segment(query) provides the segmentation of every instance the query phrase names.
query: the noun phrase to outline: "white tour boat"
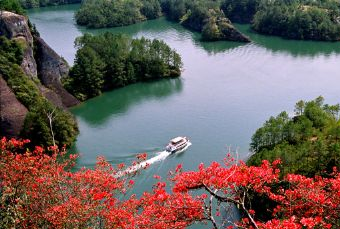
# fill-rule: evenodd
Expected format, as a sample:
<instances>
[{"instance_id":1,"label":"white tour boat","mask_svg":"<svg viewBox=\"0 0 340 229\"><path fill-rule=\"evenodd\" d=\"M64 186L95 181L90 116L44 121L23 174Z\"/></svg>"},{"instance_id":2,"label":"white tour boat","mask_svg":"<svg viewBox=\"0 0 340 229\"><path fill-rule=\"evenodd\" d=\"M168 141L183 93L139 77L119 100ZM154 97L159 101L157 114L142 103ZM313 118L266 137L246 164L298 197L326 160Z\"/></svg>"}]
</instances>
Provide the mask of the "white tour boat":
<instances>
[{"instance_id":1,"label":"white tour boat","mask_svg":"<svg viewBox=\"0 0 340 229\"><path fill-rule=\"evenodd\" d=\"M187 137L177 137L173 139L172 138L170 142L166 147L166 151L170 153L179 153L185 151L191 144L191 143Z\"/></svg>"}]
</instances>

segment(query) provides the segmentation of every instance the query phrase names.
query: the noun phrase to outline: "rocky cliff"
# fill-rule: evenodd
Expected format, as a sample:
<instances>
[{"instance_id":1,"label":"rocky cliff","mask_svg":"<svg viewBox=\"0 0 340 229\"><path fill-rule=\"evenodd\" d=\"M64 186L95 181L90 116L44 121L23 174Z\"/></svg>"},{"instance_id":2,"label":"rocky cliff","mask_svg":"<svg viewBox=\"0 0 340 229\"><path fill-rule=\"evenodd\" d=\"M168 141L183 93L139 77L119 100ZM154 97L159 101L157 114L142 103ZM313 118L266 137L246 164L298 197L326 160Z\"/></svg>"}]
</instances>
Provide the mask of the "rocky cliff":
<instances>
[{"instance_id":1,"label":"rocky cliff","mask_svg":"<svg viewBox=\"0 0 340 229\"><path fill-rule=\"evenodd\" d=\"M23 47L24 51L24 57L21 66L27 76L31 77L32 79L37 76L37 68L33 53L33 37L30 31L27 20L24 16L20 15L10 12L6 11L2 11L0 18L1 23L0 24L0 35L4 35L8 38L18 41Z\"/></svg>"},{"instance_id":2,"label":"rocky cliff","mask_svg":"<svg viewBox=\"0 0 340 229\"><path fill-rule=\"evenodd\" d=\"M14 137L19 135L21 130L24 123L25 118L28 111L25 106L20 103L17 99L15 95L9 87L4 79L0 76L0 112L0 136Z\"/></svg>"},{"instance_id":3,"label":"rocky cliff","mask_svg":"<svg viewBox=\"0 0 340 229\"><path fill-rule=\"evenodd\" d=\"M69 69L67 62L56 53L53 49L49 47L43 39L39 37L34 37L35 41L36 49L36 59L38 74L38 76L43 85L52 90L55 94L57 94L60 99L61 104L66 107L70 107L75 105L80 102L72 95L66 91L63 87L60 80L64 77L68 77Z\"/></svg>"},{"instance_id":4,"label":"rocky cliff","mask_svg":"<svg viewBox=\"0 0 340 229\"><path fill-rule=\"evenodd\" d=\"M41 94L56 106L65 110L69 107L73 106L79 103L79 101L64 89L61 83L61 78L68 76L69 67L65 60L58 55L46 44L42 38L32 35L30 27L27 18L24 16L5 11L2 11L0 15L0 35L6 36L9 39L17 41L20 45L23 51L23 59L21 64L21 68L27 77L34 82L39 89ZM27 110L16 98L11 89L2 77L0 82L1 94L1 98L0 102L1 108L0 114L1 118L1 124L0 122L1 131L0 135L13 137L18 135L23 125Z\"/></svg>"}]
</instances>

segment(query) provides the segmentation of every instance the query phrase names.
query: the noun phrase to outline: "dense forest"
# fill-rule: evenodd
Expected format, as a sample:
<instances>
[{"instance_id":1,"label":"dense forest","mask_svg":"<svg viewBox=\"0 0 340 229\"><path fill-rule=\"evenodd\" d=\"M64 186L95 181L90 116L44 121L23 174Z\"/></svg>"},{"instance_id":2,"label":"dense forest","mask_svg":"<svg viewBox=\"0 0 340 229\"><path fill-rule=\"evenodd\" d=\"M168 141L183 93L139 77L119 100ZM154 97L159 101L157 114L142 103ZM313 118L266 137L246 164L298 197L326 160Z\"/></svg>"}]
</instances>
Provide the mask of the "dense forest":
<instances>
[{"instance_id":1,"label":"dense forest","mask_svg":"<svg viewBox=\"0 0 340 229\"><path fill-rule=\"evenodd\" d=\"M291 39L320 40L333 41L340 40L340 2L332 0L319 1L305 0L288 0L284 1L280 0L223 0L219 1L209 0L199 0L195 1L187 0L154 0L150 1L142 0L135 1L129 0L110 1L102 0L85 0L80 9L76 14L76 19L78 24L87 26L91 28L112 27L133 24L144 20L157 18L164 13L168 19L176 21L189 28L202 33L203 40L227 40L248 41L248 39L238 32L234 27L231 22L245 23L252 23L252 28L256 31L263 34L276 35Z\"/></svg>"},{"instance_id":2,"label":"dense forest","mask_svg":"<svg viewBox=\"0 0 340 229\"><path fill-rule=\"evenodd\" d=\"M158 40L151 40L143 38L139 39L131 39L123 35L114 35L110 33L106 33L96 36L86 34L76 40L76 46L79 48L77 52L74 65L70 72L70 77L64 83L65 87L75 95L78 99L83 100L99 95L102 91L124 86L135 82L153 79L158 79L170 77L178 77L181 73L182 63L180 55L178 54L162 41Z\"/></svg>"},{"instance_id":3,"label":"dense forest","mask_svg":"<svg viewBox=\"0 0 340 229\"><path fill-rule=\"evenodd\" d=\"M174 1L170 0L136 0L138 1L128 0L109 1L103 0L86 0L82 3L81 7L75 16L76 20L79 25L84 25L91 28L113 27L133 24L145 20L159 18L164 12L169 20L174 20L191 29L202 32L202 38L205 40L225 40L248 41L250 40L244 36L235 29L231 23L230 20L225 17L223 11L221 10L219 1L205 0L194 1L186 0L178 0Z\"/></svg>"},{"instance_id":4,"label":"dense forest","mask_svg":"<svg viewBox=\"0 0 340 229\"><path fill-rule=\"evenodd\" d=\"M81 7L78 11L75 16L76 22L80 25L84 25L91 28L114 27L128 25L132 24L149 19L153 19L158 18L161 14L161 9L160 4L158 0L114 0L116 1L108 0L83 0Z\"/></svg>"},{"instance_id":5,"label":"dense forest","mask_svg":"<svg viewBox=\"0 0 340 229\"><path fill-rule=\"evenodd\" d=\"M331 173L334 166L340 168L340 127L339 114L340 108L339 104L335 105L324 104L323 97L319 97L314 100L308 102L300 101L295 105L295 117L289 117L288 112L281 112L277 117L272 117L260 128L256 132L252 137L251 150L255 153L247 162L251 165L260 165L263 160L273 161L278 158L282 158L282 174L295 173L311 177L318 175L326 176L327 174Z\"/></svg>"},{"instance_id":6,"label":"dense forest","mask_svg":"<svg viewBox=\"0 0 340 229\"><path fill-rule=\"evenodd\" d=\"M340 5L339 1L329 0L322 1L304 0L285 0L287 1L277 0L272 1L266 0L225 0L222 6L222 8L227 16L234 22L243 22L252 23L252 28L256 31L263 34L276 35L291 39L317 40L336 41L340 40Z\"/></svg>"},{"instance_id":7,"label":"dense forest","mask_svg":"<svg viewBox=\"0 0 340 229\"><path fill-rule=\"evenodd\" d=\"M72 115L65 111L52 105L45 97L43 97L38 87L40 83L37 78L35 81L26 76L20 66L23 56L23 44L16 41L9 40L4 36L0 36L0 74L7 82L7 83L14 92L17 98L28 110L28 114L26 115L25 122L21 135L23 137L32 139L31 143L35 145L51 145L55 144L64 145L64 144L69 145L73 143L78 133L77 125ZM50 121L52 122L53 128L51 126ZM48 119L50 114L51 119Z\"/></svg>"}]
</instances>

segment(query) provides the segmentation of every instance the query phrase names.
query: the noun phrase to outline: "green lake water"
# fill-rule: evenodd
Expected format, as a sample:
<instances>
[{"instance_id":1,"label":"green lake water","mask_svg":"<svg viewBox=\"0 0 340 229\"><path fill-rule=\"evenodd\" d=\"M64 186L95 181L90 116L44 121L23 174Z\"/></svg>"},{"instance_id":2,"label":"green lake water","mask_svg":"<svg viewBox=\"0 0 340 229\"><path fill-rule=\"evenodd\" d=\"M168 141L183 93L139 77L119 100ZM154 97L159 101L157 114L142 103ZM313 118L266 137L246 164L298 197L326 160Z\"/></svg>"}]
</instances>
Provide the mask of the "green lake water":
<instances>
[{"instance_id":1,"label":"green lake water","mask_svg":"<svg viewBox=\"0 0 340 229\"><path fill-rule=\"evenodd\" d=\"M157 174L166 177L168 171L175 168L180 162L185 169L196 169L201 162L208 164L213 161L222 161L229 146L238 151L239 158L245 159L249 154L249 145L252 134L271 116L285 110L293 114L294 105L299 99L310 100L320 95L324 96L327 103L334 104L340 102L340 42L336 43L285 40L280 38L260 35L252 32L248 25L236 25L254 41L248 44L233 42L219 42L209 43L201 42L199 34L188 30L177 24L162 18L129 26L110 29L90 30L75 25L74 12L80 5L69 5L67 6L49 7L32 10L28 12L30 20L34 23L45 41L72 65L76 50L73 46L74 39L86 32L97 34L106 31L114 33L124 33L134 37L144 37L162 39L181 54L184 64L184 70L181 78L136 84L105 93L76 107L71 110L78 120L80 133L74 149L82 155L78 162L78 167L86 166L91 167L95 164L97 156L101 155L114 164L122 162L130 163L137 153L146 152L152 157L162 150L171 138L177 136L189 136L193 145L185 152L179 155L171 155L164 160L154 164L140 175L136 183L137 192L148 190L155 181L152 175Z\"/></svg>"}]
</instances>

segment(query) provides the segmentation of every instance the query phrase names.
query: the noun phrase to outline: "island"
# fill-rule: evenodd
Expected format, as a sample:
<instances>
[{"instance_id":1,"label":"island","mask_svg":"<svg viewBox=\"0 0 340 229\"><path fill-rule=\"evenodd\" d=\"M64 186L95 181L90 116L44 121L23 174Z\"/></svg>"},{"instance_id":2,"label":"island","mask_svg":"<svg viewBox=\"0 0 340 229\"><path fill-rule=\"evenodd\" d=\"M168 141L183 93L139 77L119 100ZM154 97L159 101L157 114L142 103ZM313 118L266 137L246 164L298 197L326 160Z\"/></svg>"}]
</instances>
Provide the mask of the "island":
<instances>
[{"instance_id":1,"label":"island","mask_svg":"<svg viewBox=\"0 0 340 229\"><path fill-rule=\"evenodd\" d=\"M145 81L180 76L183 63L179 54L162 41L157 39L151 40L144 38L136 39L132 39L124 35L115 35L108 32L100 35L94 36L90 34L86 34L76 40L77 51L74 65L71 69L69 77L64 79L64 86L79 99L83 101L89 98L99 95L102 91L106 91L140 81Z\"/></svg>"}]
</instances>

